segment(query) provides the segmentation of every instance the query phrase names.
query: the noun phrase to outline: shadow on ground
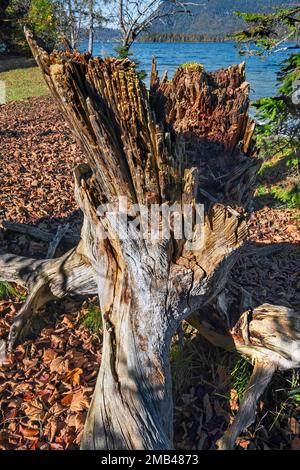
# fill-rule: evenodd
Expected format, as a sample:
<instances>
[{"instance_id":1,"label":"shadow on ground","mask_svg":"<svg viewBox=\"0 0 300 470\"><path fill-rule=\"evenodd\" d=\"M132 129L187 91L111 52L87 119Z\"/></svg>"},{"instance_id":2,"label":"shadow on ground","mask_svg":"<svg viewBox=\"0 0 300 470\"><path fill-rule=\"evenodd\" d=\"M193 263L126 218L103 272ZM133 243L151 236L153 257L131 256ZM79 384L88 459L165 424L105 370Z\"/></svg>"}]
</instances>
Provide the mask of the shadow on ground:
<instances>
[{"instance_id":1,"label":"shadow on ground","mask_svg":"<svg viewBox=\"0 0 300 470\"><path fill-rule=\"evenodd\" d=\"M16 69L23 68L35 67L36 65L37 67L36 62L33 57L19 56L12 56L0 55L0 73Z\"/></svg>"}]
</instances>

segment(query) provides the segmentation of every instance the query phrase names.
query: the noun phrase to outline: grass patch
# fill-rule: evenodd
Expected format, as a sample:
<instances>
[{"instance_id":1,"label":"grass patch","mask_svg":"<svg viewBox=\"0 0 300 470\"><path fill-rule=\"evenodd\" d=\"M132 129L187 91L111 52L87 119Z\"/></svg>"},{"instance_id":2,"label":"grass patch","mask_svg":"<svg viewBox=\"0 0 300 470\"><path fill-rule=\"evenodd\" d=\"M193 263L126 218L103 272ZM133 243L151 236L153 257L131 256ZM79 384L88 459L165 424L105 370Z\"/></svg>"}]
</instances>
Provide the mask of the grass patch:
<instances>
[{"instance_id":1,"label":"grass patch","mask_svg":"<svg viewBox=\"0 0 300 470\"><path fill-rule=\"evenodd\" d=\"M100 308L96 306L91 306L88 310L86 314L81 321L82 326L83 325L91 331L94 332L98 332L103 326L102 317L101 313Z\"/></svg>"},{"instance_id":2,"label":"grass patch","mask_svg":"<svg viewBox=\"0 0 300 470\"><path fill-rule=\"evenodd\" d=\"M290 187L281 185L275 186L271 188L271 194L278 200L284 204L289 208L293 208L298 207L300 206L300 183L297 183L293 185L290 185Z\"/></svg>"},{"instance_id":3,"label":"grass patch","mask_svg":"<svg viewBox=\"0 0 300 470\"><path fill-rule=\"evenodd\" d=\"M268 416L265 424L268 428L269 432L274 429L285 429L286 433L292 433L293 431L290 426L290 420L294 418L298 419L298 411L300 402L299 371L295 369L289 371L276 373L273 378L267 392L269 402L266 407L267 408Z\"/></svg>"},{"instance_id":4,"label":"grass patch","mask_svg":"<svg viewBox=\"0 0 300 470\"><path fill-rule=\"evenodd\" d=\"M26 294L23 294L25 293L19 291L18 289L8 282L0 282L0 300L6 300L15 299L19 301L25 301L26 299Z\"/></svg>"},{"instance_id":5,"label":"grass patch","mask_svg":"<svg viewBox=\"0 0 300 470\"><path fill-rule=\"evenodd\" d=\"M245 392L246 388L251 376L253 368L247 359L242 358L237 361L233 370L231 373L232 381L232 388L236 390L240 402Z\"/></svg>"},{"instance_id":6,"label":"grass patch","mask_svg":"<svg viewBox=\"0 0 300 470\"><path fill-rule=\"evenodd\" d=\"M20 68L0 73L0 80L4 81L6 85L6 98L7 102L16 100L20 100L25 99L31 97L35 97L42 96L48 94L48 90L46 84L38 67L32 67L28 68Z\"/></svg>"}]
</instances>

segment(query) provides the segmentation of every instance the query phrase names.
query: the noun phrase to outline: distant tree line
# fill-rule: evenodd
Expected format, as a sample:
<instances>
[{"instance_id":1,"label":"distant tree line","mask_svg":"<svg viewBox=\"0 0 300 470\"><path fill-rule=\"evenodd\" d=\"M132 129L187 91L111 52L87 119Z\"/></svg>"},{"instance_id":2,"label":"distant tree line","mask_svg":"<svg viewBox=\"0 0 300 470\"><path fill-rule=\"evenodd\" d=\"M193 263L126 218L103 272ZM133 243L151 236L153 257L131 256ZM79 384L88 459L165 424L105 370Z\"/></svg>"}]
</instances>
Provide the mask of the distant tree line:
<instances>
[{"instance_id":1,"label":"distant tree line","mask_svg":"<svg viewBox=\"0 0 300 470\"><path fill-rule=\"evenodd\" d=\"M185 42L189 43L206 42L223 42L227 40L227 38L223 36L208 37L208 36L200 34L186 34L170 32L171 33L163 32L161 33L147 33L140 37L139 42L152 42L163 43L161 42L175 43L180 42L185 43Z\"/></svg>"}]
</instances>

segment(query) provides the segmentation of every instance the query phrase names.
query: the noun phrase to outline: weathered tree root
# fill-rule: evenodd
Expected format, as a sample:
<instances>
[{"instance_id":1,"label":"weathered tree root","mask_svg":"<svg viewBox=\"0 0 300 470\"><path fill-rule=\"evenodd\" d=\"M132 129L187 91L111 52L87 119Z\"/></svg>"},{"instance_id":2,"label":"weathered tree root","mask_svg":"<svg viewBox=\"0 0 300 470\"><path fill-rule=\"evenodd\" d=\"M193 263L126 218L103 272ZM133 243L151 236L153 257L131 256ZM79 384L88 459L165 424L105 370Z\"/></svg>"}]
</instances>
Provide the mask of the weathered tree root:
<instances>
[{"instance_id":1,"label":"weathered tree root","mask_svg":"<svg viewBox=\"0 0 300 470\"><path fill-rule=\"evenodd\" d=\"M219 450L231 450L234 448L237 437L255 421L255 417L258 400L265 390L270 382L277 367L272 363L256 361L254 366L254 370L248 383L241 403L239 407L239 410L231 426L226 431L224 435L217 441L216 445Z\"/></svg>"},{"instance_id":2,"label":"weathered tree root","mask_svg":"<svg viewBox=\"0 0 300 470\"><path fill-rule=\"evenodd\" d=\"M233 449L237 438L248 426L254 422L257 403L259 398L266 388L276 370L285 370L300 367L300 315L295 311L286 307L267 304L260 305L256 308L250 309L243 313L234 327L229 330L226 325L227 317L223 315L226 308L226 302L223 297L215 306L213 318L219 317L218 327L211 323L209 316L194 315L187 320L209 341L215 345L232 352L237 352L255 364L253 373L248 384L238 413L233 423L218 442L219 448L223 450Z\"/></svg>"},{"instance_id":3,"label":"weathered tree root","mask_svg":"<svg viewBox=\"0 0 300 470\"><path fill-rule=\"evenodd\" d=\"M13 282L24 287L28 290L28 298L15 318L10 330L7 347L8 351L12 350L17 343L22 341L29 335L33 318L45 304L54 299L61 299L69 295L80 295L84 296L98 294L96 274L91 262L92 253L86 252L90 244L82 242L88 238L89 222L85 220L82 227L81 240L77 247L69 251L62 256L55 259L39 260L17 256L10 254L0 255L0 280ZM81 207L85 208L84 194L84 190L80 190L81 180L81 174L89 170L86 165L80 165L74 170L75 182L75 194ZM58 231L58 236L54 237L53 243L48 251L48 255L52 256L56 249L58 240L66 230L66 227Z\"/></svg>"},{"instance_id":4,"label":"weathered tree root","mask_svg":"<svg viewBox=\"0 0 300 470\"><path fill-rule=\"evenodd\" d=\"M0 256L0 280L4 280L14 282L27 288L28 292L28 296L26 301L17 315L11 328L8 341L8 350L11 351L14 346L25 339L30 332L32 319L46 303L57 298L60 299L68 295L89 295L97 293L97 287L95 281L95 274L92 268L80 254L77 248L70 251L61 257L56 259L46 260L38 260L20 257L8 254Z\"/></svg>"}]
</instances>

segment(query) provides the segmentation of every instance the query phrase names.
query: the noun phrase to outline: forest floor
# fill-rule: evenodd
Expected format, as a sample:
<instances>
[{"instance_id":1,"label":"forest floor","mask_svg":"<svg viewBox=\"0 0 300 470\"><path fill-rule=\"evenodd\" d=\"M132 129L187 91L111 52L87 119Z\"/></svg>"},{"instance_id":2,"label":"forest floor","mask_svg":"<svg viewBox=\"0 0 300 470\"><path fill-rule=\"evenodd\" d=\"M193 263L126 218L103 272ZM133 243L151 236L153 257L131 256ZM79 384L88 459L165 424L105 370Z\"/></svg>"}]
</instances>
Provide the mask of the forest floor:
<instances>
[{"instance_id":1,"label":"forest floor","mask_svg":"<svg viewBox=\"0 0 300 470\"><path fill-rule=\"evenodd\" d=\"M84 423L101 359L102 324L96 298L86 299L73 298L65 301L51 303L45 310L45 326L37 338L28 340L7 357L0 368L0 449L75 449L79 447ZM71 234L79 233L81 217L74 199L72 170L76 164L85 160L51 98L43 97L8 103L0 107L0 224L5 220L32 225L54 234L59 223L69 221ZM171 350L172 367L174 386L174 416L175 446L179 449L212 449L238 410L239 402L251 373L251 365L239 357L212 346L185 324L185 347L181 349L175 337ZM284 244L280 254L253 260L243 259L244 272L232 272L243 283L243 276L256 276L258 266L262 270L251 288L257 289L257 281L261 287L260 295L266 301L282 299L296 307L300 306L299 294L300 290L299 275L295 269L300 266L300 210L288 209L262 199L258 196L249 224L249 238L252 244ZM271 385L260 401L256 421L239 440L239 449L300 449L300 378L298 370L276 375ZM47 251L47 243L3 229L0 232L0 251L43 258ZM26 292L2 282L0 286L0 338L6 338L11 322L26 296ZM67 248L62 244L60 255Z\"/></svg>"}]
</instances>

